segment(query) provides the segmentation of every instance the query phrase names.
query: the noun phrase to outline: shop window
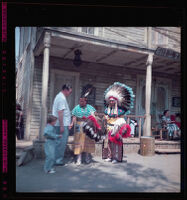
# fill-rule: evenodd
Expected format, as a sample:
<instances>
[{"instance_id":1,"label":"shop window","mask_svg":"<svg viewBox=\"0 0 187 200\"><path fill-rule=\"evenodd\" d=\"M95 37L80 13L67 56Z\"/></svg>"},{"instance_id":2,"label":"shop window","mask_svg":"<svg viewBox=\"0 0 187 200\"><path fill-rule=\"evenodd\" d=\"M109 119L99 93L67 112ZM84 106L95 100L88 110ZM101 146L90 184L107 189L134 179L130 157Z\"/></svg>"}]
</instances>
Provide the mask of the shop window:
<instances>
[{"instance_id":1,"label":"shop window","mask_svg":"<svg viewBox=\"0 0 187 200\"><path fill-rule=\"evenodd\" d=\"M152 30L152 43L153 45L166 46L168 43L168 37L163 34L158 32L154 30ZM167 35L167 32L166 33Z\"/></svg>"},{"instance_id":2,"label":"shop window","mask_svg":"<svg viewBox=\"0 0 187 200\"><path fill-rule=\"evenodd\" d=\"M78 28L78 32L79 31L83 33L89 34L90 35L94 35L98 36L99 32L99 28L97 27L80 27L82 28Z\"/></svg>"},{"instance_id":3,"label":"shop window","mask_svg":"<svg viewBox=\"0 0 187 200\"><path fill-rule=\"evenodd\" d=\"M94 34L94 27L82 27L82 32L89 34L95 35Z\"/></svg>"}]
</instances>

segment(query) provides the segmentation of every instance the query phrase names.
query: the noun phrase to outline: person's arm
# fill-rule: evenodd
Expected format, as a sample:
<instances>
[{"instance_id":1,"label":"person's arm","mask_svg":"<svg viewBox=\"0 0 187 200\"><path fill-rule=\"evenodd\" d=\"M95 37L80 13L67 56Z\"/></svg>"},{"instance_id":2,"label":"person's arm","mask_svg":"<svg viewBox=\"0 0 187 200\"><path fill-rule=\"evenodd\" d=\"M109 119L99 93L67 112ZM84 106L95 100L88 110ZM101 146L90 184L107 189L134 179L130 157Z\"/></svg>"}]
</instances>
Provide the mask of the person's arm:
<instances>
[{"instance_id":1,"label":"person's arm","mask_svg":"<svg viewBox=\"0 0 187 200\"><path fill-rule=\"evenodd\" d=\"M60 128L60 133L63 133L64 132L64 128L63 117L63 110L59 110L61 111L58 111L59 120Z\"/></svg>"},{"instance_id":2,"label":"person's arm","mask_svg":"<svg viewBox=\"0 0 187 200\"><path fill-rule=\"evenodd\" d=\"M44 136L48 139L56 139L60 137L61 137L61 136L54 133L54 129L53 129L50 127L46 127L44 130Z\"/></svg>"},{"instance_id":3,"label":"person's arm","mask_svg":"<svg viewBox=\"0 0 187 200\"><path fill-rule=\"evenodd\" d=\"M76 121L76 116L73 116L72 119L72 121L69 127L69 129L71 129L75 123Z\"/></svg>"}]
</instances>

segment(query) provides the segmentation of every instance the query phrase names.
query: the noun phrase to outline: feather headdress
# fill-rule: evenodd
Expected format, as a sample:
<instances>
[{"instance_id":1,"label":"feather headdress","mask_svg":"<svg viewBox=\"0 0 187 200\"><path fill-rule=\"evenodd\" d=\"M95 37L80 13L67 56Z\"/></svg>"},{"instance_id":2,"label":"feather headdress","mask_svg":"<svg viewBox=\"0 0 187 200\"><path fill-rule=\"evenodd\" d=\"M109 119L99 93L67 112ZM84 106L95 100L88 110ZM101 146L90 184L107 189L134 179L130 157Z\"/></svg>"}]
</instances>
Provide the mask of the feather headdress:
<instances>
[{"instance_id":1,"label":"feather headdress","mask_svg":"<svg viewBox=\"0 0 187 200\"><path fill-rule=\"evenodd\" d=\"M117 105L126 111L125 115L130 113L130 108L133 108L134 104L134 99L135 95L133 93L132 88L131 88L126 85L119 82L115 82L114 84L108 87L104 93L104 103L106 107L108 107L110 99L113 99L117 101Z\"/></svg>"},{"instance_id":2,"label":"feather headdress","mask_svg":"<svg viewBox=\"0 0 187 200\"><path fill-rule=\"evenodd\" d=\"M97 118L94 116L90 115L90 116L86 118L85 122L83 124L83 130L89 138L90 138L96 141L97 143L100 140L104 140L105 138L105 131L103 127L103 125L104 125L102 120L98 118ZM99 122L101 123L98 123Z\"/></svg>"},{"instance_id":3,"label":"feather headdress","mask_svg":"<svg viewBox=\"0 0 187 200\"><path fill-rule=\"evenodd\" d=\"M88 84L82 89L81 98L87 98L92 92L93 86L89 84Z\"/></svg>"}]
</instances>

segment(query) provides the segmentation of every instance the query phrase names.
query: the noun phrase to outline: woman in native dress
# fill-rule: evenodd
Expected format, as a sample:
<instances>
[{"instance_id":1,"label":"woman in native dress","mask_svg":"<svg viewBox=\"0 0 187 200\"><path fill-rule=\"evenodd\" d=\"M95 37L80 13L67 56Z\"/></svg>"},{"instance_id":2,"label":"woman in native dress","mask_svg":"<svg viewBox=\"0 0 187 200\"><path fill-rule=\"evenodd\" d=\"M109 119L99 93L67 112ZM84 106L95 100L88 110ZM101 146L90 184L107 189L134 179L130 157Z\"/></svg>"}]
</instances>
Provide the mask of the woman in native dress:
<instances>
[{"instance_id":1,"label":"woman in native dress","mask_svg":"<svg viewBox=\"0 0 187 200\"><path fill-rule=\"evenodd\" d=\"M87 98L91 93L92 89L93 88L89 87L83 91L79 101L79 105L75 106L75 107L72 111L72 122L70 126L70 129L74 124L74 133L75 131L74 140L74 154L77 156L76 163L78 165L82 164L83 160L83 153L85 153L85 161L87 164L90 163L91 159L91 153L95 153L95 141L99 141L101 137L98 133L102 134L101 126L98 124L97 119L95 116L96 112L96 109L92 106L88 104L87 103Z\"/></svg>"},{"instance_id":2,"label":"woman in native dress","mask_svg":"<svg viewBox=\"0 0 187 200\"><path fill-rule=\"evenodd\" d=\"M132 89L124 84L117 82L116 82L108 88L107 89L104 94L104 99L105 109L104 111L106 123L107 135L106 139L103 141L102 154L102 159L105 159L105 161L114 163L121 162L122 162L123 156L123 140L122 138L130 137L131 128L130 127L126 122L124 118L124 116L130 113L130 108L133 108L133 105L134 97Z\"/></svg>"},{"instance_id":3,"label":"woman in native dress","mask_svg":"<svg viewBox=\"0 0 187 200\"><path fill-rule=\"evenodd\" d=\"M88 116L92 115L96 112L95 108L88 104L87 105L87 100L85 97L81 97L79 101L79 105L76 106L72 111L73 120L72 121L71 127L72 127L74 123L75 127L74 144L74 154L78 156L77 157L76 164L79 165L81 164L83 160L82 158L83 154L81 153L85 152L86 154L85 153L86 159L85 157L85 162L88 163L90 162L90 153L94 153L95 151L95 144L94 140L91 140L83 131L83 123L87 118Z\"/></svg>"}]
</instances>

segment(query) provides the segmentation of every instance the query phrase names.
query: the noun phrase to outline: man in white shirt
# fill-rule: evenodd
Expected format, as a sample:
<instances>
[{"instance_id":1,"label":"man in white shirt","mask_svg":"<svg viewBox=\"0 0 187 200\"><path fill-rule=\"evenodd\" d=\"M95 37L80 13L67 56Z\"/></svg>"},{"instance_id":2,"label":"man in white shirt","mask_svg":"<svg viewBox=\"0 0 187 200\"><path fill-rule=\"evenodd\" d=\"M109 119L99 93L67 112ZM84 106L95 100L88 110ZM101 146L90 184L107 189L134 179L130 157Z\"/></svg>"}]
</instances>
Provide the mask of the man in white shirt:
<instances>
[{"instance_id":1,"label":"man in white shirt","mask_svg":"<svg viewBox=\"0 0 187 200\"><path fill-rule=\"evenodd\" d=\"M66 98L67 97L72 93L72 88L70 85L66 84L62 86L62 91L59 92L56 96L53 103L53 107L52 114L57 117L57 121L55 125L56 133L57 134L62 134L62 137L57 139L56 142L55 160L56 160L55 164L58 165L64 165L63 160L69 134L69 128L71 121L71 114Z\"/></svg>"}]
</instances>

